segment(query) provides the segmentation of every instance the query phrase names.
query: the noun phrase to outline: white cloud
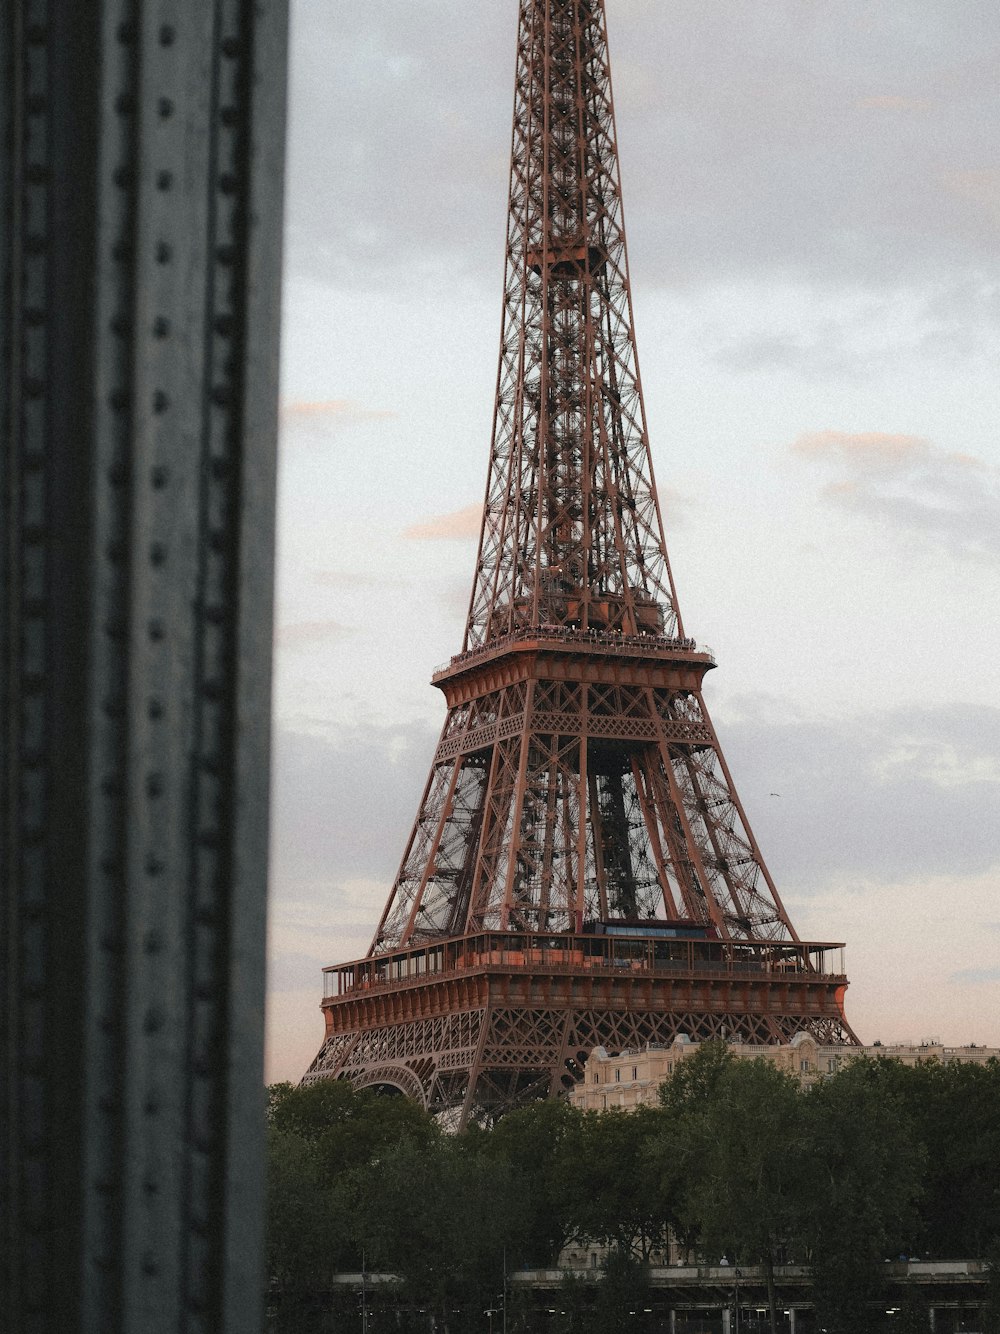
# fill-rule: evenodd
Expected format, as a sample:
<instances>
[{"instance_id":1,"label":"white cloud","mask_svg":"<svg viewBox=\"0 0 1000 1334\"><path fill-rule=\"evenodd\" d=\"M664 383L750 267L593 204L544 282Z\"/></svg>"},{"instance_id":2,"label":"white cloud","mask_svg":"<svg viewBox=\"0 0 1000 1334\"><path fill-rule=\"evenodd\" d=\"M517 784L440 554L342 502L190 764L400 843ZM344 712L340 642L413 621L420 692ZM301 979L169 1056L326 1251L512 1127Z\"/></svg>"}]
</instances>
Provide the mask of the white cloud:
<instances>
[{"instance_id":1,"label":"white cloud","mask_svg":"<svg viewBox=\"0 0 1000 1334\"><path fill-rule=\"evenodd\" d=\"M1000 828L1000 709L954 704L860 713L835 718L754 716L754 699L750 698L735 721L718 721L719 736L765 857L778 882L799 896L823 894L846 877L879 880L952 873L957 876L980 875L997 857L996 843L983 837L983 830ZM782 793L780 802L767 799L771 790Z\"/></svg>"},{"instance_id":2,"label":"white cloud","mask_svg":"<svg viewBox=\"0 0 1000 1334\"><path fill-rule=\"evenodd\" d=\"M931 109L935 104L931 99L911 97L890 94L876 94L858 98L854 105L861 110L869 110L903 112L925 111Z\"/></svg>"},{"instance_id":3,"label":"white cloud","mask_svg":"<svg viewBox=\"0 0 1000 1334\"><path fill-rule=\"evenodd\" d=\"M873 289L991 267L995 245L994 140L1000 97L995 76L1000 14L995 6L944 4L879 8L862 23L849 5L815 9L805 29L795 0L750 7L738 0L702 5L615 5L608 18L633 250L645 250L648 275L673 286L747 273L796 274L815 282L859 280ZM290 167L290 264L355 288L465 282L471 273L493 274L505 203L515 44L515 10L482 5L456 28L444 0L372 0L363 6L298 3L293 23Z\"/></svg>"},{"instance_id":4,"label":"white cloud","mask_svg":"<svg viewBox=\"0 0 1000 1334\"><path fill-rule=\"evenodd\" d=\"M792 446L793 452L814 462L835 464L841 474L823 489L826 500L871 518L890 531L902 532L948 548L955 555L995 561L1000 557L1000 469L968 454L942 451L920 437L869 432L855 435L832 430L801 436Z\"/></svg>"},{"instance_id":5,"label":"white cloud","mask_svg":"<svg viewBox=\"0 0 1000 1334\"><path fill-rule=\"evenodd\" d=\"M930 452L929 442L918 437L872 432L853 434L829 430L801 436L792 446L793 451L806 457L825 458L834 457L848 461L851 466L863 471L894 472L927 458Z\"/></svg>"},{"instance_id":6,"label":"white cloud","mask_svg":"<svg viewBox=\"0 0 1000 1334\"><path fill-rule=\"evenodd\" d=\"M973 987L993 985L980 971L995 964L998 879L995 844L981 835L1000 826L1000 710L955 705L829 719L791 718L780 700L745 699L740 712L719 723L721 741L760 846L801 936L814 939L846 939L854 987L850 1017L865 1034L886 1040L943 1031L954 1041L987 1041L998 1019L968 1010ZM388 896L431 762L437 733L424 725L343 729L328 738L280 730L276 737L271 963L273 1001L269 1050L272 1069L296 1078L314 1053L312 1008L319 1005L322 966L361 956L367 949Z\"/></svg>"},{"instance_id":7,"label":"white cloud","mask_svg":"<svg viewBox=\"0 0 1000 1334\"><path fill-rule=\"evenodd\" d=\"M802 933L848 938L852 1016L868 1036L965 1035L932 1011L959 996L985 1007L993 984L957 976L990 969L997 950L996 916L969 940L969 885L987 881L998 820L996 717L961 701L994 699L988 594L997 552L995 363L1000 319L994 183L1000 7L962 0L919 6L817 6L800 41L801 0L668 6L660 0L625 0L608 7L640 348L668 530L675 531L665 480L698 497L673 551L685 597L703 596L697 623L728 626L724 680L739 691L778 678L807 708L794 720L782 699L765 719L752 707L719 731L760 842ZM302 721L276 734L272 1059L297 1078L319 1045L319 968L367 948L417 809L438 729L390 723L440 709L424 670L458 646L470 572L457 543L400 540L401 530L465 518L467 541L479 530L464 502L482 486L494 389L514 53L514 5L472 6L459 27L446 25L454 0L372 0L362 6L295 0L285 378L282 559L283 623L305 651L284 653L277 703ZM846 428L817 442L775 478L774 446L831 419ZM825 481L826 533L807 490L814 475ZM372 714L388 725L331 728L331 720ZM887 699L930 702L913 712L878 708ZM358 627L344 653L332 627ZM798 538L814 543L817 555L797 561ZM870 421L892 423L892 433L864 432ZM957 580L942 550L964 559ZM872 988L895 971L893 990Z\"/></svg>"},{"instance_id":8,"label":"white cloud","mask_svg":"<svg viewBox=\"0 0 1000 1334\"><path fill-rule=\"evenodd\" d=\"M1000 966L984 967L984 968L970 967L962 968L951 975L951 981L962 985L977 986L996 984L1000 984Z\"/></svg>"},{"instance_id":9,"label":"white cloud","mask_svg":"<svg viewBox=\"0 0 1000 1334\"><path fill-rule=\"evenodd\" d=\"M943 175L944 186L961 197L970 201L987 219L995 224L1000 224L1000 168L992 167L949 171Z\"/></svg>"}]
</instances>

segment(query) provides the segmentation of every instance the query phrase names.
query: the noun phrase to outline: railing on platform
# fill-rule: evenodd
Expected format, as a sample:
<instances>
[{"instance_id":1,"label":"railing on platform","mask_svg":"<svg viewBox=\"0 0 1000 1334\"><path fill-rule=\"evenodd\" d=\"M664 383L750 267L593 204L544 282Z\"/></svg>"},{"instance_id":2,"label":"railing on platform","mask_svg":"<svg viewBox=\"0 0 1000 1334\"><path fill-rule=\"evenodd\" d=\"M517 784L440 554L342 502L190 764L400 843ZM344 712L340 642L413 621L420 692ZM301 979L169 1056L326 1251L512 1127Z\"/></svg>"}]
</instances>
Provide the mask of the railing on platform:
<instances>
[{"instance_id":1,"label":"railing on platform","mask_svg":"<svg viewBox=\"0 0 1000 1334\"><path fill-rule=\"evenodd\" d=\"M408 985L420 985L432 978L487 971L573 975L579 973L637 977L695 976L710 979L731 976L783 978L819 977L845 980L842 943L756 940L671 939L660 936L625 938L573 933L489 932L418 945L324 969L324 1000Z\"/></svg>"},{"instance_id":2,"label":"railing on platform","mask_svg":"<svg viewBox=\"0 0 1000 1334\"><path fill-rule=\"evenodd\" d=\"M456 655L435 669L434 677L483 661L506 649L522 644L541 642L559 645L602 648L628 652L652 652L658 654L665 652L697 653L706 657L715 665L715 655L707 646L699 646L694 639L650 634L633 635L610 631L578 630L567 627L542 625L538 627L522 628Z\"/></svg>"}]
</instances>

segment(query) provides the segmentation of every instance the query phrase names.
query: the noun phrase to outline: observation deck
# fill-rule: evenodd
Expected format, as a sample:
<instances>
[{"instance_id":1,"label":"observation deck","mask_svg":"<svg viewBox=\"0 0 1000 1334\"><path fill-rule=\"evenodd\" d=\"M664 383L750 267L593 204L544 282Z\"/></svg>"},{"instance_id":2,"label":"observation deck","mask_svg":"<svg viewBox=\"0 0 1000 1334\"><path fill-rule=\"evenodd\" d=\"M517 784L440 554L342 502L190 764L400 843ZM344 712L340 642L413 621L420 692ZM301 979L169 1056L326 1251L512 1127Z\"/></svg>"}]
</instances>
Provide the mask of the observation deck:
<instances>
[{"instance_id":1,"label":"observation deck","mask_svg":"<svg viewBox=\"0 0 1000 1334\"><path fill-rule=\"evenodd\" d=\"M324 1003L457 977L478 974L538 975L703 981L714 984L727 978L796 984L847 985L841 942L694 939L659 935L607 935L498 931L434 941L324 968Z\"/></svg>"},{"instance_id":2,"label":"observation deck","mask_svg":"<svg viewBox=\"0 0 1000 1334\"><path fill-rule=\"evenodd\" d=\"M711 936L712 927L687 921L592 924L573 931L487 930L419 943L324 969L324 1040L320 1058L306 1079L319 1078L336 1061L335 1075L368 1085L387 1086L421 1099L433 1110L443 1110L453 1097L444 1085L429 1097L423 1090L437 1080L455 1080L465 1089L474 1076L494 1082L516 1101L564 1092L578 1083L589 1052L598 1045L614 1051L650 1042L668 1044L682 1034L696 1041L726 1038L767 1045L788 1043L801 1030L830 1043L855 1041L843 1013L847 985L841 943L762 939L722 940Z\"/></svg>"},{"instance_id":3,"label":"observation deck","mask_svg":"<svg viewBox=\"0 0 1000 1334\"><path fill-rule=\"evenodd\" d=\"M433 672L432 683L444 692L450 705L468 696L473 682L482 682L488 689L497 687L501 667L503 681L534 673L542 668L541 675L608 681L622 678L648 685L698 689L706 672L717 666L713 651L690 638L676 638L650 633L629 634L607 630L581 630L568 627L544 625L516 630L452 657Z\"/></svg>"}]
</instances>

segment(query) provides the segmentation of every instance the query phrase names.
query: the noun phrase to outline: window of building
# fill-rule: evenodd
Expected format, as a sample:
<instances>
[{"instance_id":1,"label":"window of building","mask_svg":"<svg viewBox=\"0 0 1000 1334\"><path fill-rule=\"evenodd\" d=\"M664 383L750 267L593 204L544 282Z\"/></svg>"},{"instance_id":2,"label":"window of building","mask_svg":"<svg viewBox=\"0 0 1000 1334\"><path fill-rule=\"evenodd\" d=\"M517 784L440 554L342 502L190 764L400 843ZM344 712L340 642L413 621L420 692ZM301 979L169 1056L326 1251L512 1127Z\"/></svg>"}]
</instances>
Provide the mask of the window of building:
<instances>
[{"instance_id":1,"label":"window of building","mask_svg":"<svg viewBox=\"0 0 1000 1334\"><path fill-rule=\"evenodd\" d=\"M632 1067L632 1080L637 1082L638 1076L638 1072L637 1067Z\"/></svg>"},{"instance_id":2,"label":"window of building","mask_svg":"<svg viewBox=\"0 0 1000 1334\"><path fill-rule=\"evenodd\" d=\"M809 1071L810 1067L810 1062L807 1058L800 1061L800 1071L805 1072Z\"/></svg>"},{"instance_id":3,"label":"window of building","mask_svg":"<svg viewBox=\"0 0 1000 1334\"><path fill-rule=\"evenodd\" d=\"M621 1069L619 1066L615 1071L615 1078L616 1082L621 1082Z\"/></svg>"},{"instance_id":4,"label":"window of building","mask_svg":"<svg viewBox=\"0 0 1000 1334\"><path fill-rule=\"evenodd\" d=\"M593 1075L593 1083L598 1084L600 1080L600 1076L598 1071L595 1071Z\"/></svg>"}]
</instances>

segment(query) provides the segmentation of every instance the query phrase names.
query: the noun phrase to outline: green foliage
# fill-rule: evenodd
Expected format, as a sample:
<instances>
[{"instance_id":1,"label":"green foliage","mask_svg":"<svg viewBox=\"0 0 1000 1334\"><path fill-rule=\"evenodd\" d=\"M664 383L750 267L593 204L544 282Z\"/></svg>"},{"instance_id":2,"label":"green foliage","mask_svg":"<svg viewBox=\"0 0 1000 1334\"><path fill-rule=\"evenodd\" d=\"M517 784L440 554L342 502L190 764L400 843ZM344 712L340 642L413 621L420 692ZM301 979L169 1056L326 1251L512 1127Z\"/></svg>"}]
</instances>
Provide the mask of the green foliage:
<instances>
[{"instance_id":1,"label":"green foliage","mask_svg":"<svg viewBox=\"0 0 1000 1334\"><path fill-rule=\"evenodd\" d=\"M805 1097L808 1164L811 1176L810 1191L805 1203L801 1232L811 1251L814 1280L814 1298L820 1323L833 1334L866 1334L873 1326L869 1305L883 1298L883 1261L905 1247L917 1224L916 1208L926 1156L899 1088L898 1067L889 1061L858 1059L831 1080L817 1086Z\"/></svg>"},{"instance_id":2,"label":"green foliage","mask_svg":"<svg viewBox=\"0 0 1000 1334\"><path fill-rule=\"evenodd\" d=\"M992 1243L987 1252L987 1269L988 1281L985 1311L985 1334L1000 1334L1000 1235Z\"/></svg>"},{"instance_id":3,"label":"green foliage","mask_svg":"<svg viewBox=\"0 0 1000 1334\"><path fill-rule=\"evenodd\" d=\"M592 1284L582 1275L566 1272L562 1277L559 1293L560 1310L557 1320L553 1321L555 1334L589 1334L593 1326L593 1299Z\"/></svg>"},{"instance_id":4,"label":"green foliage","mask_svg":"<svg viewBox=\"0 0 1000 1334\"><path fill-rule=\"evenodd\" d=\"M388 1150L366 1175L364 1192L359 1203L359 1224L372 1266L398 1274L404 1281L410 1298L439 1312L445 1326L454 1306L493 1307L502 1293L504 1249L513 1249L524 1220L523 1199L509 1164L487 1158L466 1138L440 1136L425 1144L408 1140Z\"/></svg>"},{"instance_id":5,"label":"green foliage","mask_svg":"<svg viewBox=\"0 0 1000 1334\"><path fill-rule=\"evenodd\" d=\"M737 1059L724 1041L703 1042L693 1055L679 1062L673 1074L661 1086L659 1092L660 1104L670 1117L678 1117L714 1099L717 1088L725 1072L737 1063Z\"/></svg>"},{"instance_id":6,"label":"green foliage","mask_svg":"<svg viewBox=\"0 0 1000 1334\"><path fill-rule=\"evenodd\" d=\"M388 1147L404 1142L426 1144L440 1135L434 1123L416 1104L400 1098L382 1098L368 1091L356 1092L347 1082L324 1080L302 1088L282 1083L268 1089L268 1170L267 1261L269 1278L285 1291L322 1290L337 1269L360 1267L360 1238L356 1224L358 1195L364 1192L364 1173Z\"/></svg>"},{"instance_id":7,"label":"green foliage","mask_svg":"<svg viewBox=\"0 0 1000 1334\"><path fill-rule=\"evenodd\" d=\"M350 1228L345 1199L322 1179L313 1146L300 1136L271 1129L269 1133L267 1175L268 1197L267 1232L267 1259L269 1279L284 1291L307 1292L324 1288L342 1256L350 1248Z\"/></svg>"},{"instance_id":8,"label":"green foliage","mask_svg":"<svg viewBox=\"0 0 1000 1334\"><path fill-rule=\"evenodd\" d=\"M532 1267L553 1266L576 1225L574 1206L582 1148L581 1140L582 1114L563 1100L544 1100L514 1111L503 1117L490 1133L481 1135L481 1151L491 1161L509 1164L516 1185L521 1192L525 1210L523 1233L514 1241L509 1258L511 1262Z\"/></svg>"},{"instance_id":9,"label":"green foliage","mask_svg":"<svg viewBox=\"0 0 1000 1334\"><path fill-rule=\"evenodd\" d=\"M591 1328L598 1334L634 1334L637 1315L649 1300L649 1278L647 1266L631 1252L617 1248L611 1250L603 1266L604 1274L603 1281L598 1285L591 1320Z\"/></svg>"},{"instance_id":10,"label":"green foliage","mask_svg":"<svg viewBox=\"0 0 1000 1334\"><path fill-rule=\"evenodd\" d=\"M664 1099L664 1106L675 1106L674 1134L681 1170L679 1214L682 1225L699 1237L703 1251L716 1258L723 1254L738 1262L764 1265L767 1281L771 1329L777 1324L773 1268L796 1234L801 1214L804 1182L802 1094L795 1080L766 1061L737 1061L712 1050L701 1067L689 1072L681 1089ZM680 1066L696 1066L693 1058Z\"/></svg>"},{"instance_id":11,"label":"green foliage","mask_svg":"<svg viewBox=\"0 0 1000 1334\"><path fill-rule=\"evenodd\" d=\"M892 1319L889 1329L889 1334L929 1334L930 1326L930 1309L925 1295L913 1288L905 1293L897 1313Z\"/></svg>"},{"instance_id":12,"label":"green foliage","mask_svg":"<svg viewBox=\"0 0 1000 1334\"><path fill-rule=\"evenodd\" d=\"M688 1169L681 1214L689 1222L696 1222L707 1254L722 1254L747 1263L772 1263L798 1222L802 1180L802 1097L795 1081L766 1061L730 1062L719 1070L713 1096L687 1109L677 1125L683 1156Z\"/></svg>"},{"instance_id":13,"label":"green foliage","mask_svg":"<svg viewBox=\"0 0 1000 1334\"><path fill-rule=\"evenodd\" d=\"M594 1275L564 1273L559 1293L559 1310L550 1327L552 1334L636 1334L646 1326L641 1313L650 1300L649 1275L646 1265L631 1253L613 1248L606 1257L597 1282L592 1281Z\"/></svg>"},{"instance_id":14,"label":"green foliage","mask_svg":"<svg viewBox=\"0 0 1000 1334\"><path fill-rule=\"evenodd\" d=\"M664 1216L668 1219L675 1237L689 1259L701 1241L701 1225L697 1210L691 1207L689 1198L693 1184L701 1172L698 1126L703 1109L714 1103L720 1081L737 1060L725 1042L702 1043L694 1054L680 1061L672 1074L659 1088L661 1122L659 1135L648 1151L647 1166L655 1182Z\"/></svg>"},{"instance_id":15,"label":"green foliage","mask_svg":"<svg viewBox=\"0 0 1000 1334\"><path fill-rule=\"evenodd\" d=\"M319 1168L325 1180L333 1183L345 1172L369 1163L385 1148L405 1140L427 1144L440 1134L434 1122L417 1104L406 1098L380 1095L370 1090L355 1091L346 1080L321 1080L305 1087L275 1086L269 1099L268 1120L272 1129L280 1133L295 1135L313 1146Z\"/></svg>"},{"instance_id":16,"label":"green foliage","mask_svg":"<svg viewBox=\"0 0 1000 1334\"><path fill-rule=\"evenodd\" d=\"M995 1059L984 1065L926 1062L910 1068L889 1060L881 1062L883 1083L892 1085L926 1152L919 1235L913 1241L912 1250L928 1250L938 1258L963 1258L985 1254L993 1238L1000 1234L1000 1065Z\"/></svg>"},{"instance_id":17,"label":"green foliage","mask_svg":"<svg viewBox=\"0 0 1000 1334\"><path fill-rule=\"evenodd\" d=\"M1000 1332L1000 1067L859 1059L805 1092L767 1062L738 1061L722 1043L704 1043L661 1088L658 1106L585 1114L556 1099L509 1113L494 1127L448 1136L415 1104L326 1080L303 1089L279 1084L268 1090L269 1160L268 1260L270 1280L284 1294L323 1292L336 1270L379 1269L400 1275L409 1300L443 1327L484 1329L483 1311L499 1309L504 1267L551 1267L567 1243L607 1247L604 1278L567 1287L549 1334L639 1330L649 1257L673 1234L697 1258L763 1265L767 1274L786 1259L811 1263L818 1325L835 1334L867 1334L884 1308L884 1261L900 1254L976 1259L993 1252L986 1329ZM917 1334L927 1319L920 1302L909 1296L893 1319L895 1334ZM513 1298L508 1306L508 1334L524 1334L529 1322Z\"/></svg>"},{"instance_id":18,"label":"green foliage","mask_svg":"<svg viewBox=\"0 0 1000 1334\"><path fill-rule=\"evenodd\" d=\"M587 1112L582 1120L574 1159L565 1162L562 1175L575 1235L607 1244L625 1256L634 1256L647 1263L652 1250L666 1246L671 1213L668 1200L649 1164L653 1152L662 1139L666 1123L659 1110L641 1106L632 1111Z\"/></svg>"}]
</instances>

